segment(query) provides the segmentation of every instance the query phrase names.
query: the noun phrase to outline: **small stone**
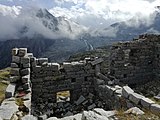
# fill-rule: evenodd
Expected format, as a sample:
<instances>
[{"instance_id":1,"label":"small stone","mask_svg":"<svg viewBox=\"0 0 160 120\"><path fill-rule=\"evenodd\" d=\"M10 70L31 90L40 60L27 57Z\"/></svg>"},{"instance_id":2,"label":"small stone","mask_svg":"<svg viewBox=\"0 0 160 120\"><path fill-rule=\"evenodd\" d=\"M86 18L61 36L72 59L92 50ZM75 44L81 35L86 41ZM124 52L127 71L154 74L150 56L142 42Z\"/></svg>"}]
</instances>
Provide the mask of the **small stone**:
<instances>
[{"instance_id":1,"label":"small stone","mask_svg":"<svg viewBox=\"0 0 160 120\"><path fill-rule=\"evenodd\" d=\"M126 114L130 114L141 115L145 114L143 111L136 107L132 107L134 108L131 108L124 112Z\"/></svg>"},{"instance_id":2,"label":"small stone","mask_svg":"<svg viewBox=\"0 0 160 120\"><path fill-rule=\"evenodd\" d=\"M97 106L95 104L91 104L93 105L88 106L88 110L91 110Z\"/></svg>"},{"instance_id":3,"label":"small stone","mask_svg":"<svg viewBox=\"0 0 160 120\"><path fill-rule=\"evenodd\" d=\"M46 120L47 119L47 115L45 114L46 115L42 115L38 117L38 120Z\"/></svg>"},{"instance_id":4,"label":"small stone","mask_svg":"<svg viewBox=\"0 0 160 120\"><path fill-rule=\"evenodd\" d=\"M77 105L81 104L84 100L85 101L84 95L83 97L82 94L76 102Z\"/></svg>"},{"instance_id":5,"label":"small stone","mask_svg":"<svg viewBox=\"0 0 160 120\"><path fill-rule=\"evenodd\" d=\"M69 111L64 115L64 117L73 115L73 113Z\"/></svg>"}]
</instances>

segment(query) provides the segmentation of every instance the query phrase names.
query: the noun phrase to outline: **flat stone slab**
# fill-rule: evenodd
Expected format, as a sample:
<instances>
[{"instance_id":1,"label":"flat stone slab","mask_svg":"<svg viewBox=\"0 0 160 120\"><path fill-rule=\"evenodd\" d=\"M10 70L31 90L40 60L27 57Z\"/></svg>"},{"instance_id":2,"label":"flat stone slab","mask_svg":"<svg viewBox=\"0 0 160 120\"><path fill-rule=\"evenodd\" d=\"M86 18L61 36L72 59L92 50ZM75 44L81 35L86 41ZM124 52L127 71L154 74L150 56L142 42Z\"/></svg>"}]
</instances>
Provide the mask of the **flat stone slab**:
<instances>
[{"instance_id":1,"label":"flat stone slab","mask_svg":"<svg viewBox=\"0 0 160 120\"><path fill-rule=\"evenodd\" d=\"M77 101L76 102L77 105L81 104L81 103L87 99L83 98L85 97L81 95Z\"/></svg>"},{"instance_id":2,"label":"flat stone slab","mask_svg":"<svg viewBox=\"0 0 160 120\"><path fill-rule=\"evenodd\" d=\"M107 117L100 115L92 111L84 111L82 114L82 119L80 120L109 120Z\"/></svg>"},{"instance_id":3,"label":"flat stone slab","mask_svg":"<svg viewBox=\"0 0 160 120\"><path fill-rule=\"evenodd\" d=\"M125 110L125 114L132 114L139 115L143 115L145 113L143 111L136 107L132 107L134 108L131 108L126 111Z\"/></svg>"},{"instance_id":4,"label":"flat stone slab","mask_svg":"<svg viewBox=\"0 0 160 120\"><path fill-rule=\"evenodd\" d=\"M91 104L93 105L88 106L88 110L91 110L97 106L95 104Z\"/></svg>"},{"instance_id":5,"label":"flat stone slab","mask_svg":"<svg viewBox=\"0 0 160 120\"><path fill-rule=\"evenodd\" d=\"M156 104L152 104L150 108L151 111L155 113L160 114L160 105Z\"/></svg>"},{"instance_id":6,"label":"flat stone slab","mask_svg":"<svg viewBox=\"0 0 160 120\"><path fill-rule=\"evenodd\" d=\"M145 108L149 109L152 103L153 105L155 102L148 98L142 98L141 101L141 105Z\"/></svg>"},{"instance_id":7,"label":"flat stone slab","mask_svg":"<svg viewBox=\"0 0 160 120\"><path fill-rule=\"evenodd\" d=\"M128 86L124 86L122 89L122 96L126 98L128 98L130 94L132 94L134 91Z\"/></svg>"},{"instance_id":8,"label":"flat stone slab","mask_svg":"<svg viewBox=\"0 0 160 120\"><path fill-rule=\"evenodd\" d=\"M18 107L15 103L15 101L9 101L5 100L0 107L0 117L4 120L10 120L13 114L17 111L18 111Z\"/></svg>"},{"instance_id":9,"label":"flat stone slab","mask_svg":"<svg viewBox=\"0 0 160 120\"><path fill-rule=\"evenodd\" d=\"M93 66L100 63L104 61L102 58L99 58L94 61L90 63L93 65Z\"/></svg>"},{"instance_id":10,"label":"flat stone slab","mask_svg":"<svg viewBox=\"0 0 160 120\"><path fill-rule=\"evenodd\" d=\"M10 84L9 84L6 89L5 94L5 98L8 98L13 97L15 92L16 84L12 84L14 83Z\"/></svg>"},{"instance_id":11,"label":"flat stone slab","mask_svg":"<svg viewBox=\"0 0 160 120\"><path fill-rule=\"evenodd\" d=\"M141 99L145 97L141 95L136 93L133 93L129 95L129 100L138 105Z\"/></svg>"}]
</instances>

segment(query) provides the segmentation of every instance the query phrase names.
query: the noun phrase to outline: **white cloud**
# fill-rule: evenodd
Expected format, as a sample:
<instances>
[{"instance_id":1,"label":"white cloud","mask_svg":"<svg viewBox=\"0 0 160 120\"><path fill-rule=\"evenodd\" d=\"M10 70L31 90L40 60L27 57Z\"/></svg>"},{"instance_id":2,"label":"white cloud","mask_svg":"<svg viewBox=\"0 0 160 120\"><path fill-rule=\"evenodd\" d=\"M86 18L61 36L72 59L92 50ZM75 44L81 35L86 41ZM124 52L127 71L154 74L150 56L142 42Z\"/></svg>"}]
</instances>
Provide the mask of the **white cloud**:
<instances>
[{"instance_id":1,"label":"white cloud","mask_svg":"<svg viewBox=\"0 0 160 120\"><path fill-rule=\"evenodd\" d=\"M10 16L15 17L20 14L20 12L22 8L21 6L11 6L13 7L2 5L0 3L0 13L5 16L8 15Z\"/></svg>"},{"instance_id":2,"label":"white cloud","mask_svg":"<svg viewBox=\"0 0 160 120\"><path fill-rule=\"evenodd\" d=\"M85 25L96 27L101 26L99 27L103 27L98 24L103 23L103 26L107 26L117 21L124 21L130 19L134 17L138 17L143 19L147 21L150 16L155 10L155 6L156 6L160 5L160 0L57 0L60 4L61 2L61 6L55 7L51 9L50 10L51 13L57 16L65 16L69 18L79 22ZM63 4L67 3L65 2L74 3L71 7L63 7L62 3ZM96 24L92 24L92 21L96 22L94 23ZM151 21L150 19L149 22Z\"/></svg>"},{"instance_id":3,"label":"white cloud","mask_svg":"<svg viewBox=\"0 0 160 120\"><path fill-rule=\"evenodd\" d=\"M55 31L54 28L55 27L52 19L51 20L46 18L40 18L36 17L37 11L40 9L34 8L28 8L30 9L25 8L25 9L19 6L11 6L11 7L3 5L0 5L0 40L11 39L18 38L23 36L32 37L36 34L40 34L47 38L55 39L59 38L63 38L63 37L67 38L74 39L79 36L79 35L84 33L84 32L88 29L83 26L77 24L71 21L69 21L64 18L59 18L58 25L58 31ZM24 33L26 34L21 34L20 32L24 26L27 26L27 31ZM47 13L44 9L42 13L47 14ZM43 24L44 22L47 23L47 27Z\"/></svg>"}]
</instances>

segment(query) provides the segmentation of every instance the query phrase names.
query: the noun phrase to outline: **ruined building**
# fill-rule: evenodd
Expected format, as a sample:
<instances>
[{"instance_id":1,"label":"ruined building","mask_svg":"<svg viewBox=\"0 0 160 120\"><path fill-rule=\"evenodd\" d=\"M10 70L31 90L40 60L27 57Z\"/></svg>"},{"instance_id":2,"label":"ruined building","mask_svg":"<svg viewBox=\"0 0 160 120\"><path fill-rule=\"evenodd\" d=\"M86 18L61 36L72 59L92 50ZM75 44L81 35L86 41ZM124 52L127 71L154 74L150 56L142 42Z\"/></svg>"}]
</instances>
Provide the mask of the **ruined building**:
<instances>
[{"instance_id":1,"label":"ruined building","mask_svg":"<svg viewBox=\"0 0 160 120\"><path fill-rule=\"evenodd\" d=\"M82 61L58 63L48 63L48 58L41 58L37 59L31 53L27 53L27 49L23 48L17 49L18 48L13 49L13 55L11 67L12 67L11 74L11 81L10 88L16 88L17 93L27 92L27 93L31 91L31 114L36 116L40 116L46 114L49 116L54 116L60 114L58 117L70 115L80 112L85 109L90 110L96 107L100 107L106 109L112 109L119 108L123 106L129 108L133 106L143 107L151 110L152 111L160 112L160 105L156 104L152 101L145 97L136 93L130 88L122 85L131 85L138 84L146 82L150 80L159 80L159 76L160 68L159 70L160 61L159 63L160 51L160 35L142 35L137 39L132 40L134 41L124 42L120 42L112 45L111 50L110 56L105 58L87 58ZM7 89L6 94L7 98L16 95L11 90ZM58 93L63 91L67 92L68 97L60 97ZM104 63L106 65L106 69L102 68ZM59 102L59 98L62 101L66 102Z\"/></svg>"}]
</instances>

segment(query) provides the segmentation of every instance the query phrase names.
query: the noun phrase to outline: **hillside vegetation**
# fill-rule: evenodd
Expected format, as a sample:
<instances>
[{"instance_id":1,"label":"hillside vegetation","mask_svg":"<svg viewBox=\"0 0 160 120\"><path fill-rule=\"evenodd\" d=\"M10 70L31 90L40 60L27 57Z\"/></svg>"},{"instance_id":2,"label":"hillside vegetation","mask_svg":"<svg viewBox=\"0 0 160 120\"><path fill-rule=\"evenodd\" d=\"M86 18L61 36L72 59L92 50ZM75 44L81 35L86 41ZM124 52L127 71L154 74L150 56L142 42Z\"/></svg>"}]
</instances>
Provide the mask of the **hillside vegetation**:
<instances>
[{"instance_id":1,"label":"hillside vegetation","mask_svg":"<svg viewBox=\"0 0 160 120\"><path fill-rule=\"evenodd\" d=\"M9 78L9 74L10 68L5 68L7 69L0 70L0 103L1 103L5 96L5 91L7 86L9 82L8 80Z\"/></svg>"}]
</instances>

